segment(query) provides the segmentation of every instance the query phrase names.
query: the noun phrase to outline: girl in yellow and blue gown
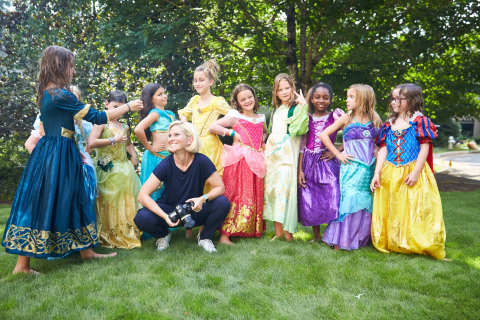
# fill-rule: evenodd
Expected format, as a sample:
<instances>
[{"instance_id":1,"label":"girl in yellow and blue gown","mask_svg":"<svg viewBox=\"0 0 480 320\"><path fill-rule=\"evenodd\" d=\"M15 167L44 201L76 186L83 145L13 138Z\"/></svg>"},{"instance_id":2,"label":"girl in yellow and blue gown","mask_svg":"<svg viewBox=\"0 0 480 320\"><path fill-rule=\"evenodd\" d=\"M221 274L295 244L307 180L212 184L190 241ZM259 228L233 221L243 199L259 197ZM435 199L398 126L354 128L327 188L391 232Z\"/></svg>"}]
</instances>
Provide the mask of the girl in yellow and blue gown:
<instances>
[{"instance_id":1,"label":"girl in yellow and blue gown","mask_svg":"<svg viewBox=\"0 0 480 320\"><path fill-rule=\"evenodd\" d=\"M219 67L217 63L213 60L209 60L195 69L194 76L193 85L198 94L191 98L189 102L185 108L178 110L179 117L183 121L192 121L193 124L200 138L201 146L199 152L207 156L214 164L221 176L223 172L221 157L223 149L223 145L217 135L210 133L209 129L214 122L222 115L227 114L231 109L225 99L220 96L215 96L211 93L211 89L218 77Z\"/></svg>"},{"instance_id":2,"label":"girl in yellow and blue gown","mask_svg":"<svg viewBox=\"0 0 480 320\"><path fill-rule=\"evenodd\" d=\"M102 246L130 249L141 246L140 238L141 234L133 220L140 206L137 200L137 195L141 187L139 178L134 169L137 163L137 157L135 149L129 138L130 130L127 125L115 120L100 126L94 126L88 142L91 148L96 148L96 156L95 160L98 190L97 207L98 225L100 242ZM106 110L112 110L125 103L127 99L124 92L116 90L111 92L105 104ZM130 162L127 157L127 151L131 157Z\"/></svg>"},{"instance_id":3,"label":"girl in yellow and blue gown","mask_svg":"<svg viewBox=\"0 0 480 320\"><path fill-rule=\"evenodd\" d=\"M176 120L173 112L165 109L168 99L165 88L155 83L146 85L142 91L141 97L144 107L141 113L142 119L134 129L135 134L138 139L146 149L143 155L141 163L140 179L142 186L150 176L157 165L170 154L167 149L168 137L168 128L171 123ZM159 198L163 189L160 188L150 195L155 201ZM151 136L152 143L148 142L148 136Z\"/></svg>"},{"instance_id":4,"label":"girl in yellow and blue gown","mask_svg":"<svg viewBox=\"0 0 480 320\"><path fill-rule=\"evenodd\" d=\"M108 119L115 119L129 111L130 106L124 105L113 111L100 112L83 104L68 89L74 74L74 55L70 50L57 46L50 46L44 50L40 63L39 82L37 101L40 107L40 118L45 134L39 141L34 149L23 173L13 200L11 212L6 224L2 242L7 252L18 255L17 263L12 273L37 273L30 265L30 257L43 258L55 258L64 257L75 251L79 251L83 259L99 258L116 254L103 255L96 253L91 249L98 245L98 238L95 211L89 196L80 153L73 139L74 133L74 119L82 119L99 124L106 123ZM140 110L143 104L139 101L130 105L133 110Z\"/></svg>"},{"instance_id":5,"label":"girl in yellow and blue gown","mask_svg":"<svg viewBox=\"0 0 480 320\"><path fill-rule=\"evenodd\" d=\"M428 117L424 116L421 112L424 102L421 88L413 84L402 84L392 89L390 105L393 117L382 126L377 142L380 148L374 175L370 186L374 193L371 234L373 245L381 252L389 252L412 253L429 255L437 259L445 259L445 228L443 218L441 199L433 172L432 155L432 140L437 137L437 131L435 126Z\"/></svg>"}]
</instances>

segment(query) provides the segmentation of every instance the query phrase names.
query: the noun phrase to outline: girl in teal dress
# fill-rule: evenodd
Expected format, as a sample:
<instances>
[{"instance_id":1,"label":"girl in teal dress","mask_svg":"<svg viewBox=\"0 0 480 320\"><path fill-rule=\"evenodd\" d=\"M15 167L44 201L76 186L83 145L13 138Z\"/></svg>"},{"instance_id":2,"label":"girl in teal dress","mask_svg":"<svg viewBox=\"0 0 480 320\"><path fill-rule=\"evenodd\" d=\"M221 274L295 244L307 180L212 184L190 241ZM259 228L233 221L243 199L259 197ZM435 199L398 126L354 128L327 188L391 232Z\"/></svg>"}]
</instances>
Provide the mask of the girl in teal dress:
<instances>
[{"instance_id":1,"label":"girl in teal dress","mask_svg":"<svg viewBox=\"0 0 480 320\"><path fill-rule=\"evenodd\" d=\"M138 139L146 149L143 155L141 166L140 180L143 185L158 164L170 154L167 150L168 132L169 125L175 120L175 116L173 112L165 109L168 99L165 89L160 84L147 84L142 91L141 97L144 107L141 113L142 120L134 129L135 134ZM155 200L160 197L162 190L161 187L150 196ZM147 140L151 135L151 143Z\"/></svg>"},{"instance_id":2,"label":"girl in teal dress","mask_svg":"<svg viewBox=\"0 0 480 320\"><path fill-rule=\"evenodd\" d=\"M74 119L78 120L83 119L98 124L106 123L108 119L116 119L130 110L139 110L143 107L140 101L124 105L109 112L100 112L83 104L68 89L74 74L74 54L64 47L50 46L43 52L40 64L39 83L37 95L37 102L40 107L40 118L45 134L39 141L33 151L20 180L12 205L11 212L5 227L2 243L8 253L17 254L18 258L13 273L26 273L35 274L39 273L30 267L30 257L43 258L64 257L75 251L80 251L82 259L99 258L116 255L116 253L105 255L96 253L91 249L98 244L96 218L95 211L84 182L86 181L80 153L73 139L74 133Z\"/></svg>"}]
</instances>

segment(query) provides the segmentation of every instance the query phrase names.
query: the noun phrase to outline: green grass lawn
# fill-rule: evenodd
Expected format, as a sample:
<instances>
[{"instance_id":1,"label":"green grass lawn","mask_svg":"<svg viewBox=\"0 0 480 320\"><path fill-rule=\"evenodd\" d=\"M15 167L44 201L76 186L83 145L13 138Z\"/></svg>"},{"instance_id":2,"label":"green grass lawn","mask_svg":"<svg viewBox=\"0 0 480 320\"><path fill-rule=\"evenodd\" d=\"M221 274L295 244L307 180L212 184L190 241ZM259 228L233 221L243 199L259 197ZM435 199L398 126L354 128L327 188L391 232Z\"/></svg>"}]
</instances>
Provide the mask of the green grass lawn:
<instances>
[{"instance_id":1,"label":"green grass lawn","mask_svg":"<svg viewBox=\"0 0 480 320\"><path fill-rule=\"evenodd\" d=\"M301 239L292 243L268 241L272 234L270 225L266 236L261 239L240 239L234 247L218 246L218 253L213 255L203 252L193 240L185 240L183 229L174 233L170 248L163 252L154 251L152 240L146 242L141 249L118 250L118 257L109 260L82 262L78 254L57 261L32 260L32 266L44 274L40 276L11 275L17 257L0 250L0 319L184 319L396 319L480 319L480 211L479 207L480 191L466 193L454 192L442 193L447 234L447 256L451 261L437 261L424 256L379 253L372 246L351 252L335 251L322 244L305 242L311 237L309 228L301 229ZM4 205L0 210L0 229L2 233L10 208Z\"/></svg>"}]
</instances>

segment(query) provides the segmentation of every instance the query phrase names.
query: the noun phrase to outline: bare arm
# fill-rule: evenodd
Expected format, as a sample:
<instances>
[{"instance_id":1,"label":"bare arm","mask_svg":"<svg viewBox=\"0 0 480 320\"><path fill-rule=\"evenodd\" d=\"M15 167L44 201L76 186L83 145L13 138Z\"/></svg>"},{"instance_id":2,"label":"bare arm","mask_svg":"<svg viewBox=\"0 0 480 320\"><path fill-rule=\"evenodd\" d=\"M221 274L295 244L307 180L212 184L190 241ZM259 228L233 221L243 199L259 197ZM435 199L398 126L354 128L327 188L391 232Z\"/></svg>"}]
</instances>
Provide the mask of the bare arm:
<instances>
[{"instance_id":1,"label":"bare arm","mask_svg":"<svg viewBox=\"0 0 480 320\"><path fill-rule=\"evenodd\" d=\"M35 134L31 134L27 140L26 139L25 145L24 145L27 151L31 154L33 151L36 145L41 138L41 136Z\"/></svg>"},{"instance_id":2,"label":"bare arm","mask_svg":"<svg viewBox=\"0 0 480 320\"><path fill-rule=\"evenodd\" d=\"M135 148L132 142L131 141L129 135L127 139L128 142L126 146L126 150L130 155L130 160L133 166L136 167L137 167L138 163L138 156Z\"/></svg>"},{"instance_id":3,"label":"bare arm","mask_svg":"<svg viewBox=\"0 0 480 320\"><path fill-rule=\"evenodd\" d=\"M155 122L159 119L159 114L155 112L151 112L150 114L138 123L134 130L135 135L142 145L148 150L152 152L152 147L151 143L147 139L145 131Z\"/></svg>"},{"instance_id":4,"label":"bare arm","mask_svg":"<svg viewBox=\"0 0 480 320\"><path fill-rule=\"evenodd\" d=\"M424 143L420 145L420 151L417 158L416 163L412 171L407 177L405 180L405 183L410 186L411 186L415 185L418 180L420 173L424 166L429 152L429 147L430 147L428 143Z\"/></svg>"},{"instance_id":5,"label":"bare arm","mask_svg":"<svg viewBox=\"0 0 480 320\"><path fill-rule=\"evenodd\" d=\"M150 176L140 189L137 199L143 206L166 221L168 225L172 227L177 225L180 223L180 219L175 223L171 222L168 216L158 205L151 197L151 194L160 186L161 182L153 173Z\"/></svg>"},{"instance_id":6,"label":"bare arm","mask_svg":"<svg viewBox=\"0 0 480 320\"><path fill-rule=\"evenodd\" d=\"M211 189L206 195L209 200L213 200L219 196L224 194L224 185L223 181L218 172L215 172L205 181L210 185ZM205 197L201 196L200 197L192 198L185 201L191 201L195 204L191 209L197 212L203 209L203 205L206 201Z\"/></svg>"},{"instance_id":7,"label":"bare arm","mask_svg":"<svg viewBox=\"0 0 480 320\"><path fill-rule=\"evenodd\" d=\"M214 122L209 129L209 132L213 134L224 136L228 134L229 132L228 128L230 128L234 126L237 120L237 119L233 117L228 116L219 119Z\"/></svg>"},{"instance_id":8,"label":"bare arm","mask_svg":"<svg viewBox=\"0 0 480 320\"><path fill-rule=\"evenodd\" d=\"M108 121L109 120L114 120L119 118L124 114L130 111L138 111L142 109L143 108L143 104L141 100L135 100L127 103L111 110L106 111Z\"/></svg>"},{"instance_id":9,"label":"bare arm","mask_svg":"<svg viewBox=\"0 0 480 320\"><path fill-rule=\"evenodd\" d=\"M380 188L381 184L381 177L380 173L386 159L387 154L387 150L386 146L382 146L378 151L377 154L376 165L374 175L371 182L370 187L371 191L373 192L376 188Z\"/></svg>"},{"instance_id":10,"label":"bare arm","mask_svg":"<svg viewBox=\"0 0 480 320\"><path fill-rule=\"evenodd\" d=\"M349 160L353 159L353 157L349 155L346 155L340 152L331 141L329 136L345 127L349 120L349 115L345 114L337 120L331 125L321 132L320 139L322 142L332 154L343 163L349 163Z\"/></svg>"}]
</instances>

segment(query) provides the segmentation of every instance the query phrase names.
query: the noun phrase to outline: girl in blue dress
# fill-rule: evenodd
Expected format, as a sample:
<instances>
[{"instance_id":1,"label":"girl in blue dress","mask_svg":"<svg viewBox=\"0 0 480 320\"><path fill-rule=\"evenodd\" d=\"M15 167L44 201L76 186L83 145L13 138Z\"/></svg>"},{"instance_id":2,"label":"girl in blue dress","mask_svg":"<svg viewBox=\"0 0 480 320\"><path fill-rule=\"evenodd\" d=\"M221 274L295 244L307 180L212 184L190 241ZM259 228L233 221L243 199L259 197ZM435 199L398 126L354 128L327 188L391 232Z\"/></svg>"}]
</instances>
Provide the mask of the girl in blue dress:
<instances>
[{"instance_id":1,"label":"girl in blue dress","mask_svg":"<svg viewBox=\"0 0 480 320\"><path fill-rule=\"evenodd\" d=\"M106 123L108 119L116 119L130 110L139 110L143 107L141 101L136 101L107 112L100 112L83 104L68 89L74 75L74 55L70 50L57 46L50 46L44 50L40 63L39 84L37 95L37 102L40 107L40 117L45 133L34 149L20 180L12 205L11 213L6 225L2 243L8 253L17 254L18 258L13 273L39 273L30 267L30 257L43 258L53 258L64 257L75 251L80 251L82 259L110 257L117 254L113 253L105 255L94 252L92 248L98 244L95 211L84 182L86 181L80 153L74 141L74 120L84 119L97 124Z\"/></svg>"},{"instance_id":2,"label":"girl in blue dress","mask_svg":"<svg viewBox=\"0 0 480 320\"><path fill-rule=\"evenodd\" d=\"M141 165L140 181L143 185L158 164L170 154L167 150L168 134L168 127L175 119L175 114L171 111L165 109L168 99L165 89L159 84L147 84L142 91L141 96L144 107L141 113L142 120L134 129L135 134L138 139L146 149L143 155ZM160 197L162 189L160 188L153 193L151 196L155 201ZM151 142L148 141L149 136L151 136Z\"/></svg>"}]
</instances>

